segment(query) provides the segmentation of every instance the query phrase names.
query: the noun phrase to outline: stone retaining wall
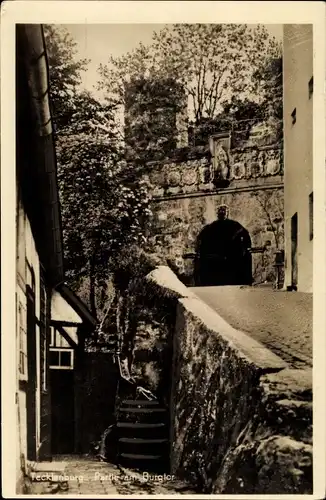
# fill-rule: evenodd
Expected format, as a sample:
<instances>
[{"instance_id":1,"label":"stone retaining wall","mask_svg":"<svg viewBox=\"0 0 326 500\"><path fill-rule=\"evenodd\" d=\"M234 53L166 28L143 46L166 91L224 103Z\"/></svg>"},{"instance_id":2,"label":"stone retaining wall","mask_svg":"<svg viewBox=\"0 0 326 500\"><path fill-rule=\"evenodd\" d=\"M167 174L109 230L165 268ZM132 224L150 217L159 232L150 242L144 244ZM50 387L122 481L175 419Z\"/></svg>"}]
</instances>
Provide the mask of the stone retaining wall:
<instances>
[{"instance_id":1,"label":"stone retaining wall","mask_svg":"<svg viewBox=\"0 0 326 500\"><path fill-rule=\"evenodd\" d=\"M232 328L216 313L198 299L184 298L179 301L174 342L173 381L171 404L172 431L171 440L171 464L172 472L180 475L198 485L200 490L206 493L261 494L312 493L312 391L311 370L291 370L285 362L245 334Z\"/></svg>"},{"instance_id":2,"label":"stone retaining wall","mask_svg":"<svg viewBox=\"0 0 326 500\"><path fill-rule=\"evenodd\" d=\"M308 494L312 492L312 389L311 370L294 370L284 361L246 334L233 328L178 280L171 270L164 266L159 266L146 277L143 290L147 290L148 300L155 305L155 329L150 324L141 326L147 333L147 337L137 334L135 339L131 372L142 383L152 390L157 390L155 386L164 387L163 399L170 402L171 424L171 473L191 482L202 493L264 494L295 493ZM144 372L158 342L160 346L161 358L151 365L152 372L150 376ZM174 322L167 324L161 312L167 307ZM138 359L137 352L147 349L146 361Z\"/></svg>"}]
</instances>

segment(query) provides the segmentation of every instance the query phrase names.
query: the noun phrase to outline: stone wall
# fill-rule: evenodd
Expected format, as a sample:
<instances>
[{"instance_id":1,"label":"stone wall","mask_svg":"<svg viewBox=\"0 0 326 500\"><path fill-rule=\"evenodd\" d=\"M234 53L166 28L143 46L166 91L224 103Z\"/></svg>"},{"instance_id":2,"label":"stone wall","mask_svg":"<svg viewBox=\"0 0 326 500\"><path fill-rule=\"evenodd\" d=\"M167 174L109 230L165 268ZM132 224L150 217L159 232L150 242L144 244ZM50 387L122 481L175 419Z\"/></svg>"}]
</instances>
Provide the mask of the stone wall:
<instances>
[{"instance_id":1,"label":"stone wall","mask_svg":"<svg viewBox=\"0 0 326 500\"><path fill-rule=\"evenodd\" d=\"M302 370L293 369L284 361L261 344L244 333L233 328L179 281L172 271L165 266L158 266L146 276L143 282L143 294L139 301L146 313L138 324L132 345L131 374L138 384L155 393L170 410L171 421L171 473L191 482L198 492L220 494L247 494L312 493L312 374L310 369Z\"/></svg>"},{"instance_id":2,"label":"stone wall","mask_svg":"<svg viewBox=\"0 0 326 500\"><path fill-rule=\"evenodd\" d=\"M265 247L264 253L254 253L252 266L254 282L275 281L275 270L274 266L275 258L274 252L278 249L283 249L284 234L283 227L283 187L278 188L262 189L247 191L224 192L217 194L198 197L185 197L178 199L166 199L158 202L154 208L156 232L153 243L158 252L162 252L176 267L179 277L187 283L192 284L194 265L193 255L196 250L196 243L198 235L206 225L216 220L217 206L226 204L229 208L229 218L238 221L249 233L253 247Z\"/></svg>"},{"instance_id":3,"label":"stone wall","mask_svg":"<svg viewBox=\"0 0 326 500\"><path fill-rule=\"evenodd\" d=\"M190 149L185 148L174 152L173 157L163 162L153 162L149 164L150 170L149 178L152 184L154 197L159 198L170 196L209 193L228 188L232 189L253 188L269 184L262 179L269 179L271 185L282 183L283 167L282 151L279 146L255 146L238 149L229 149L224 145L225 156L228 172L225 172L226 179L218 178L219 158L215 158L214 154L219 155L222 148L218 150L218 146L214 145L214 150L210 151L204 147L198 147Z\"/></svg>"},{"instance_id":4,"label":"stone wall","mask_svg":"<svg viewBox=\"0 0 326 500\"><path fill-rule=\"evenodd\" d=\"M276 250L283 250L283 165L282 122L274 116L274 111L270 109L263 120L257 116L253 119L235 121L233 116L215 119L204 134L203 122L194 124L192 132L188 122L188 99L184 88L172 80L139 79L131 82L126 88L125 125L125 137L127 156L131 163L140 160L146 167L148 178L153 186L154 208L155 215L151 230L152 241L158 252L165 255L181 279L186 283L192 283L194 276L194 263L189 254L194 254L198 234L204 226L216 219L216 206L222 204L227 204L230 210L229 217L241 223L250 234L253 247L264 247L264 254L253 255L253 279L257 282L275 282L276 270L274 266ZM200 141L195 140L200 130ZM194 140L187 141L192 135Z\"/></svg>"},{"instance_id":5,"label":"stone wall","mask_svg":"<svg viewBox=\"0 0 326 500\"><path fill-rule=\"evenodd\" d=\"M154 204L153 243L158 252L162 252L171 263L180 278L186 283L193 283L194 263L193 257L196 250L196 240L204 226L216 220L218 205L227 205L229 209L229 218L241 223L250 235L253 248L263 248L263 253L253 253L253 282L274 282L276 277L275 262L275 250L283 250L284 245L283 214L283 155L280 143L272 144L271 136L267 134L264 141L257 131L256 136L252 134L241 147L234 147L232 133L222 134L212 137L207 147L185 148L174 152L174 157L162 162L151 162L149 178L153 186Z\"/></svg>"},{"instance_id":6,"label":"stone wall","mask_svg":"<svg viewBox=\"0 0 326 500\"><path fill-rule=\"evenodd\" d=\"M220 317L198 299L187 297L179 300L178 313L174 341L174 382L171 399L172 420L171 458L172 472L194 482L201 492L219 494L261 494L312 493L312 389L311 370L293 370L282 360L248 336L232 328Z\"/></svg>"}]
</instances>

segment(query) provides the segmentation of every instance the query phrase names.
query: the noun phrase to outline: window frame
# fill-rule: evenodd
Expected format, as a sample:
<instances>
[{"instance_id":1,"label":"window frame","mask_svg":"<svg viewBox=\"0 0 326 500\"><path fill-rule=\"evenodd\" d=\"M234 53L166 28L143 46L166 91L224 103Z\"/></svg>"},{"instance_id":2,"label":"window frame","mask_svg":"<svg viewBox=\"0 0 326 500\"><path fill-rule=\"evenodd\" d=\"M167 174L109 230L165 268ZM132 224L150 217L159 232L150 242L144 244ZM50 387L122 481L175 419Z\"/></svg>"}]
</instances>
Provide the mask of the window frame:
<instances>
[{"instance_id":1,"label":"window frame","mask_svg":"<svg viewBox=\"0 0 326 500\"><path fill-rule=\"evenodd\" d=\"M309 240L312 241L313 239L314 234L313 227L313 213L314 201L313 190L309 195L309 236Z\"/></svg>"},{"instance_id":2,"label":"window frame","mask_svg":"<svg viewBox=\"0 0 326 500\"><path fill-rule=\"evenodd\" d=\"M19 299L17 306L17 320L18 318L17 325L18 332L19 356L18 365L19 379L24 381L28 381L28 366L27 343L27 328L24 318L24 315L26 320L27 315L26 306L25 308L23 304Z\"/></svg>"},{"instance_id":3,"label":"window frame","mask_svg":"<svg viewBox=\"0 0 326 500\"><path fill-rule=\"evenodd\" d=\"M308 93L309 99L312 99L313 95L314 85L314 80L313 76L312 76L309 81L308 84Z\"/></svg>"},{"instance_id":4,"label":"window frame","mask_svg":"<svg viewBox=\"0 0 326 500\"><path fill-rule=\"evenodd\" d=\"M56 348L69 349L72 347L71 346L62 335L58 329L54 326L51 326L50 341L50 348ZM57 341L58 336L60 340L60 342L57 342ZM62 345L64 343L67 345Z\"/></svg>"},{"instance_id":5,"label":"window frame","mask_svg":"<svg viewBox=\"0 0 326 500\"><path fill-rule=\"evenodd\" d=\"M51 360L49 360L49 365L50 369L60 369L73 370L74 368L74 349L70 348L65 348L51 347L50 349L50 353L53 352L59 352L59 364L57 365L53 365L51 364ZM61 365L61 354L62 352L66 353L69 352L71 356L70 357L70 365Z\"/></svg>"}]
</instances>

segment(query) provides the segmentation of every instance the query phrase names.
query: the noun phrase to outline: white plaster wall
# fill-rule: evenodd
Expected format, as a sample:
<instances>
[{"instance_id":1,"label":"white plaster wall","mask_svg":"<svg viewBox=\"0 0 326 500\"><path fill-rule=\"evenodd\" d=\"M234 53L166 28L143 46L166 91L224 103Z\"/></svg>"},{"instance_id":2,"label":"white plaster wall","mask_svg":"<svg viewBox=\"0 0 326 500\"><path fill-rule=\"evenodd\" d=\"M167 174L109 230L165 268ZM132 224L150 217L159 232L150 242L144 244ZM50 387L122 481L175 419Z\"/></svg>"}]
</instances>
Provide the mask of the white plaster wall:
<instances>
[{"instance_id":1,"label":"white plaster wall","mask_svg":"<svg viewBox=\"0 0 326 500\"><path fill-rule=\"evenodd\" d=\"M33 236L29 219L25 216L25 227L26 249L26 259L30 266L31 265L35 275L35 308L36 318L40 319L40 262L36 247L35 241ZM36 386L36 448L38 451L40 444L40 419L41 407L40 403L41 393L41 378L40 371L41 373L40 360L40 335L39 328L36 324L36 371L37 375Z\"/></svg>"},{"instance_id":2,"label":"white plaster wall","mask_svg":"<svg viewBox=\"0 0 326 500\"><path fill-rule=\"evenodd\" d=\"M30 222L25 212L21 201L19 201L16 221L17 225L16 229L17 239L17 271L16 294L17 306L16 339L17 346L16 350L17 356L17 391L16 395L17 409L17 438L16 443L17 455L16 459L17 469L17 480L21 475L21 455L26 461L27 453L27 424L26 395L25 391L20 389L19 380L20 375L18 362L19 354L19 333L18 306L20 302L24 309L23 319L25 331L27 329L26 318L26 308L27 304L26 295L26 279L27 281L26 268L27 262L32 267L35 277L35 308L37 320L40 316L40 262L31 228ZM36 325L36 355L37 363L36 370L37 374L35 399L36 415L36 450L40 448L41 392L40 342L40 336L39 327ZM82 322L80 318L61 296L58 292L54 292L52 303L52 319L62 319L67 321ZM76 327L67 328L67 331L76 342L77 340Z\"/></svg>"},{"instance_id":3,"label":"white plaster wall","mask_svg":"<svg viewBox=\"0 0 326 500\"><path fill-rule=\"evenodd\" d=\"M75 311L57 291L52 294L51 305L51 319L58 321L69 321L78 323L82 323L82 319ZM65 327L66 331L75 343L78 343L77 331L77 327Z\"/></svg>"},{"instance_id":4,"label":"white plaster wall","mask_svg":"<svg viewBox=\"0 0 326 500\"><path fill-rule=\"evenodd\" d=\"M40 262L32 232L30 223L21 202L19 204L17 223L17 276L16 293L17 309L16 332L17 350L16 348L17 358L16 364L17 368L17 394L16 398L17 404L17 429L18 433L17 440L18 455L17 458L18 478L20 471L21 455L26 461L27 453L27 424L26 395L25 391L20 389L19 382L20 376L18 366L20 342L19 331L20 325L18 315L18 306L20 302L25 310L22 319L24 323L23 326L27 331L26 290L26 261L32 267L35 277L35 308L37 320L39 319L40 311L40 292L39 288L40 280ZM39 360L40 356L39 333L39 328L36 326L36 354L37 364L36 368L37 374L35 399L36 415L36 448L38 451L40 444L40 414L41 410L40 405L40 365Z\"/></svg>"},{"instance_id":5,"label":"white plaster wall","mask_svg":"<svg viewBox=\"0 0 326 500\"><path fill-rule=\"evenodd\" d=\"M312 128L313 118L313 98L309 98L309 82L313 74L313 48L312 25L284 25L284 32L284 167L285 203L285 286L291 285L291 218L297 211L298 215L298 290L312 293L312 242L309 237L309 195L313 190L313 132ZM296 107L296 122L293 126L291 114Z\"/></svg>"}]
</instances>

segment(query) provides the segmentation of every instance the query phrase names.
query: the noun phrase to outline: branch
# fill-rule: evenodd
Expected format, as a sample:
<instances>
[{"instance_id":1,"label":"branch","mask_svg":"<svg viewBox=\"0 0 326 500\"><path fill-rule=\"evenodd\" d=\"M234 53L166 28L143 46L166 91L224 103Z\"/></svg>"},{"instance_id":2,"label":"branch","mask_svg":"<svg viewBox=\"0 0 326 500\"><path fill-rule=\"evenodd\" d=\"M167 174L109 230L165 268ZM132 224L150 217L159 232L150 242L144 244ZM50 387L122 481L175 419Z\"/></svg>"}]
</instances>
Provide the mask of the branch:
<instances>
[{"instance_id":1,"label":"branch","mask_svg":"<svg viewBox=\"0 0 326 500\"><path fill-rule=\"evenodd\" d=\"M218 72L214 71L213 76L213 80L210 91L209 92L207 96L208 98L209 104L207 107L207 111L210 117L211 117L212 105L212 97L214 89L216 83L217 73Z\"/></svg>"},{"instance_id":2,"label":"branch","mask_svg":"<svg viewBox=\"0 0 326 500\"><path fill-rule=\"evenodd\" d=\"M205 86L206 70L206 66L204 62L203 65L202 81L201 96L201 104L202 108L204 108L205 98Z\"/></svg>"},{"instance_id":3,"label":"branch","mask_svg":"<svg viewBox=\"0 0 326 500\"><path fill-rule=\"evenodd\" d=\"M217 102L220 100L221 95L222 94L218 95L218 87L222 78L223 74L222 72L218 78L217 82L215 86L215 96L213 100L213 104L212 115L213 117L216 109Z\"/></svg>"},{"instance_id":4,"label":"branch","mask_svg":"<svg viewBox=\"0 0 326 500\"><path fill-rule=\"evenodd\" d=\"M200 90L201 76L201 68L199 67L198 79L197 84L197 91L198 109L198 118L201 118L202 106ZM197 116L197 113L196 114Z\"/></svg>"},{"instance_id":5,"label":"branch","mask_svg":"<svg viewBox=\"0 0 326 500\"><path fill-rule=\"evenodd\" d=\"M196 119L197 121L199 118L199 106L197 105L196 98L196 92L192 89L190 87L188 91L191 96L192 96L193 104L194 111Z\"/></svg>"}]
</instances>

